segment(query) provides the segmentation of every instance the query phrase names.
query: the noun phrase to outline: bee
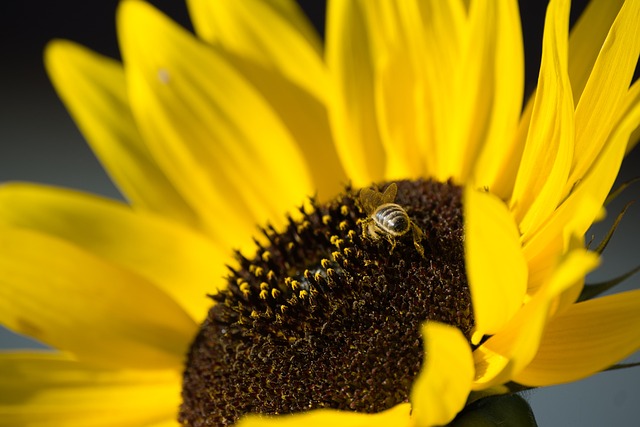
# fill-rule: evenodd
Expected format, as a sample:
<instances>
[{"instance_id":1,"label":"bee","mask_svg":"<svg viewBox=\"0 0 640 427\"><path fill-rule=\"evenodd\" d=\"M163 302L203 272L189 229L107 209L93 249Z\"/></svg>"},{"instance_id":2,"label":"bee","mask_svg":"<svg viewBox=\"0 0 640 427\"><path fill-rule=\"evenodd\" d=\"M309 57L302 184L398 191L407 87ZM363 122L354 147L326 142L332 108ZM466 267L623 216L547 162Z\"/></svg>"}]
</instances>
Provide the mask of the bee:
<instances>
[{"instance_id":1,"label":"bee","mask_svg":"<svg viewBox=\"0 0 640 427\"><path fill-rule=\"evenodd\" d=\"M371 188L364 188L360 190L359 197L360 203L366 214L370 215L362 222L363 230L363 236L376 240L382 237L386 238L392 245L391 252L395 249L396 239L406 234L411 230L413 237L414 246L423 258L424 256L424 250L420 242L424 236L422 230L412 222L404 208L394 202L397 192L397 186L394 182L388 185L383 193Z\"/></svg>"}]
</instances>

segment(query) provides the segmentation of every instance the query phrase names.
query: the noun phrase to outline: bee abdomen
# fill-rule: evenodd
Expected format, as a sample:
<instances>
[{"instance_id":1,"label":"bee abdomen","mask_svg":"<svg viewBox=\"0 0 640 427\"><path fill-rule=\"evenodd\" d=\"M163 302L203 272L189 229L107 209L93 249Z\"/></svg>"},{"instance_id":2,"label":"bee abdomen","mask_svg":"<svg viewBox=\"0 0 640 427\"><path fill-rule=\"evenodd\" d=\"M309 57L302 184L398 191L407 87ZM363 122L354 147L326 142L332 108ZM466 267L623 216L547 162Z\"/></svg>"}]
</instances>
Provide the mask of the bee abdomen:
<instances>
[{"instance_id":1,"label":"bee abdomen","mask_svg":"<svg viewBox=\"0 0 640 427\"><path fill-rule=\"evenodd\" d=\"M410 220L405 210L397 204L393 203L387 203L378 207L374 213L373 218L378 227L383 231L396 236L405 234L410 229Z\"/></svg>"}]
</instances>

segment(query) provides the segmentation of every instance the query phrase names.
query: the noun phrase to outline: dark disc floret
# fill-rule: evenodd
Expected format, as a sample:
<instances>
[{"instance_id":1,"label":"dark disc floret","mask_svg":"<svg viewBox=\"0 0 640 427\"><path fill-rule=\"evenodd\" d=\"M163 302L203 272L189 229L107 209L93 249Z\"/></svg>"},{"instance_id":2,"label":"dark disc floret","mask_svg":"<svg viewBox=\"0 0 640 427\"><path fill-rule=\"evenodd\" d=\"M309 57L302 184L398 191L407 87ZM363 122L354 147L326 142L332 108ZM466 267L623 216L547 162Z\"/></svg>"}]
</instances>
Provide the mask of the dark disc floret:
<instances>
[{"instance_id":1,"label":"dark disc floret","mask_svg":"<svg viewBox=\"0 0 640 427\"><path fill-rule=\"evenodd\" d=\"M424 234L419 246L415 245L413 233L391 238L371 238L363 224L370 216L360 203L358 190L347 188L343 194L327 203L319 204L314 201L281 231L266 226L255 255L249 258L237 253L238 266L230 269L226 288L211 297L214 303L190 349L184 374L180 423L193 427L231 425L246 413L285 414L321 408L330 408L370 413L382 411L408 400L413 382L420 370L424 354L419 328L425 320L434 320L457 326L468 338L474 324L464 259L461 188L450 183L417 180L396 182L398 190L395 202L405 210L411 221ZM376 187L381 192L390 183L381 183Z\"/></svg>"}]
</instances>

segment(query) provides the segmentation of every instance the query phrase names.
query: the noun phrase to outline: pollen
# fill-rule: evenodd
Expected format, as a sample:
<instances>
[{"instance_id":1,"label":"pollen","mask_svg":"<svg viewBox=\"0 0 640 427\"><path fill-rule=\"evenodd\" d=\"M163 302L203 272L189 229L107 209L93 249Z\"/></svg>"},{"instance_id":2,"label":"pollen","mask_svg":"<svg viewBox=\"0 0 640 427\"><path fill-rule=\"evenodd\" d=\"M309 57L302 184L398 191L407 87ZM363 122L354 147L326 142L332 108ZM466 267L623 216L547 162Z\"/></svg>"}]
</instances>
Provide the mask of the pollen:
<instances>
[{"instance_id":1,"label":"pollen","mask_svg":"<svg viewBox=\"0 0 640 427\"><path fill-rule=\"evenodd\" d=\"M425 320L435 320L457 326L469 339L473 325L473 316L464 260L461 188L449 183L418 180L397 182L397 195L394 202L403 209L422 237L423 254L417 249L411 232L373 239L363 229L370 220L370 212L361 205L358 189L346 188L343 194L322 205L311 199L311 209L300 208L299 219L288 218L288 227L278 232L270 226L262 230L267 243L248 258L236 253L238 268L230 269L226 287L211 296L213 304L190 350L184 374L180 423L191 427L232 425L245 413L286 414L321 408L330 408L370 413L379 412L408 400L412 384L419 372L424 358L420 326ZM375 191L382 191L391 183L380 183Z\"/></svg>"}]
</instances>

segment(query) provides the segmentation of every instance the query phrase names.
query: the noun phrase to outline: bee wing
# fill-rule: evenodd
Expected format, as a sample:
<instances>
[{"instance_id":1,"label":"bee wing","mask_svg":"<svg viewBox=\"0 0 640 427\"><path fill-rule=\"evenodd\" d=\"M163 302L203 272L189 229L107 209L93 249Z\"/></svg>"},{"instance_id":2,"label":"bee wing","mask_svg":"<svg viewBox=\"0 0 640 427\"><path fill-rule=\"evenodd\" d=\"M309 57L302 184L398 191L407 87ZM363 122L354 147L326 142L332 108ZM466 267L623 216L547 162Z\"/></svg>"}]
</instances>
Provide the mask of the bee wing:
<instances>
[{"instance_id":1,"label":"bee wing","mask_svg":"<svg viewBox=\"0 0 640 427\"><path fill-rule=\"evenodd\" d=\"M388 203L393 203L397 194L397 187L396 183L392 183L387 186L387 187L384 192L381 196L381 203L379 204Z\"/></svg>"},{"instance_id":2,"label":"bee wing","mask_svg":"<svg viewBox=\"0 0 640 427\"><path fill-rule=\"evenodd\" d=\"M368 213L372 213L376 208L382 204L382 194L377 191L370 188L362 188L359 194L359 198L363 209Z\"/></svg>"}]
</instances>

